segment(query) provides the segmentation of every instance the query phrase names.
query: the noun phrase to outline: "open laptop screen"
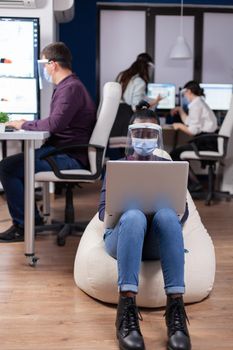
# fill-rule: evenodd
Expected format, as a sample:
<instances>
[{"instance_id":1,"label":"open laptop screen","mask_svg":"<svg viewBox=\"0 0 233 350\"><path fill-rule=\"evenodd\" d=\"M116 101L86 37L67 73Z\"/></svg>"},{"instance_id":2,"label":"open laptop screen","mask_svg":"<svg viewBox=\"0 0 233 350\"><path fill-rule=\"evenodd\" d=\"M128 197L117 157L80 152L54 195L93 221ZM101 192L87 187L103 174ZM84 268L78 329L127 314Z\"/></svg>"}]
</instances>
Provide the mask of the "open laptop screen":
<instances>
[{"instance_id":1,"label":"open laptop screen","mask_svg":"<svg viewBox=\"0 0 233 350\"><path fill-rule=\"evenodd\" d=\"M157 201L163 199L168 200L172 207L179 216L183 215L185 210L187 189L188 172L189 164L185 161L179 161L175 162L169 161L108 161L106 171L106 198L105 221L105 228L113 227L120 215L128 208L133 205L145 213L151 213L155 212Z\"/></svg>"}]
</instances>

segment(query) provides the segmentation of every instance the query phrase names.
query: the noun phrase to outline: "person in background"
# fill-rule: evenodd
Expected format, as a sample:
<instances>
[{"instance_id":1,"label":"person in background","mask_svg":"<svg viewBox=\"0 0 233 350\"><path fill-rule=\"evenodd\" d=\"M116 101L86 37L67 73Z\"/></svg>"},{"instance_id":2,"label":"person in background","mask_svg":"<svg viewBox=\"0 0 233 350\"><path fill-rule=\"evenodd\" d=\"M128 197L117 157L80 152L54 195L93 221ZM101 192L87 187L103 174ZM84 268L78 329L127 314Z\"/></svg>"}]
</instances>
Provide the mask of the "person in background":
<instances>
[{"instance_id":1,"label":"person in background","mask_svg":"<svg viewBox=\"0 0 233 350\"><path fill-rule=\"evenodd\" d=\"M196 136L215 132L217 128L217 119L214 113L206 103L204 99L204 92L197 81L188 81L184 86L182 93L184 97L188 103L188 114L184 111L182 107L177 107L171 110L171 115L176 115L178 112L183 123L172 123L174 130L180 130L190 136ZM190 191L197 191L202 189L202 185L200 183L191 167L189 167L189 187ZM174 149L170 154L173 160L177 161L181 160L180 156L182 152L187 151L194 150L190 144L185 144ZM212 141L211 139L207 142L199 142L197 146L199 150L210 150L217 151L217 146L216 141Z\"/></svg>"},{"instance_id":2,"label":"person in background","mask_svg":"<svg viewBox=\"0 0 233 350\"><path fill-rule=\"evenodd\" d=\"M146 100L150 107L156 107L162 98L159 94L156 99L150 99L146 96L147 92L147 85L153 76L154 66L153 61L151 57L148 53L142 53L137 56L135 61L131 64L129 68L119 73L116 79L116 81L120 83L122 88L122 97L117 114L115 121L110 134L110 138L113 137L118 137L127 136L129 122L133 113L136 109L136 105L142 100ZM124 153L124 149L115 150L107 149L107 155L111 159L116 159L122 157L122 153Z\"/></svg>"},{"instance_id":3,"label":"person in background","mask_svg":"<svg viewBox=\"0 0 233 350\"><path fill-rule=\"evenodd\" d=\"M44 65L44 77L49 82L56 85L52 97L49 116L44 119L32 121L21 120L8 122L7 124L17 129L36 131L46 131L50 132L50 137L41 147L35 150L35 173L42 171L51 171L51 168L47 161L40 159L46 154L62 146L69 146L77 144L87 144L93 130L96 120L96 108L91 98L84 85L72 71L72 58L71 53L67 46L61 42L56 42L45 47L42 51L42 61ZM24 154L20 153L3 159L0 163L0 178L5 194L10 214L12 218L13 225L7 230L0 234L0 242L15 242L24 240ZM87 149L80 149L80 152L75 151L57 155L53 157L60 170L65 169L89 169ZM40 226L43 222L36 207L35 212L35 224Z\"/></svg>"},{"instance_id":4,"label":"person in background","mask_svg":"<svg viewBox=\"0 0 233 350\"><path fill-rule=\"evenodd\" d=\"M120 350L144 350L145 346L139 323L141 317L136 304L136 296L138 292L140 264L142 260L155 260L160 259L164 279L167 302L165 316L168 335L168 350L191 350L190 338L186 322L187 318L182 297L185 291L184 276L184 247L182 231L182 227L188 216L188 209L187 205L184 215L180 221L175 211L162 201L156 203L154 213L147 215L138 208L130 207L123 212L114 228L107 228L104 233L105 248L108 254L117 260L119 300L117 308L116 324L116 333ZM131 161L138 160L158 161L168 160L154 155L154 151L161 146L161 130L154 112L141 102L140 109L133 114L129 127L128 145L125 160ZM100 196L99 213L99 219L104 222L106 186L104 181Z\"/></svg>"},{"instance_id":5,"label":"person in background","mask_svg":"<svg viewBox=\"0 0 233 350\"><path fill-rule=\"evenodd\" d=\"M122 102L127 104L127 105L131 106L133 112L138 104L140 100L147 100L151 107L157 105L161 99L160 95L156 99L150 100L146 97L147 89L147 85L149 81L153 76L154 66L153 61L150 55L146 53L142 53L137 56L136 61L132 63L132 65L127 69L119 73L116 79L122 86Z\"/></svg>"}]
</instances>

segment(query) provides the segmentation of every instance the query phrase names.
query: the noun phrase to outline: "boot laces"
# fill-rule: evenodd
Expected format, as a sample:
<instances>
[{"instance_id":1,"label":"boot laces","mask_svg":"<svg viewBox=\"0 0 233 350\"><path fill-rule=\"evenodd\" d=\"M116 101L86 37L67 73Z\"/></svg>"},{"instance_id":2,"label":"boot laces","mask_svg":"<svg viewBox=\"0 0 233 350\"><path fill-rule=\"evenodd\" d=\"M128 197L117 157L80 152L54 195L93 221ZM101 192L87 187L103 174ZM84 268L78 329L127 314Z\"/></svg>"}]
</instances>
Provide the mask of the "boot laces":
<instances>
[{"instance_id":1,"label":"boot laces","mask_svg":"<svg viewBox=\"0 0 233 350\"><path fill-rule=\"evenodd\" d=\"M173 334L177 332L177 331L181 331L187 335L187 332L186 319L189 325L189 320L184 307L182 303L178 300L176 300L176 301L172 303L170 308L169 310L165 312L164 317L165 315L168 321L168 325L169 331Z\"/></svg>"},{"instance_id":2,"label":"boot laces","mask_svg":"<svg viewBox=\"0 0 233 350\"><path fill-rule=\"evenodd\" d=\"M122 321L123 326L127 334L135 330L139 332L141 334L138 320L142 321L143 319L141 314L139 310L135 304L125 305L124 309Z\"/></svg>"}]
</instances>

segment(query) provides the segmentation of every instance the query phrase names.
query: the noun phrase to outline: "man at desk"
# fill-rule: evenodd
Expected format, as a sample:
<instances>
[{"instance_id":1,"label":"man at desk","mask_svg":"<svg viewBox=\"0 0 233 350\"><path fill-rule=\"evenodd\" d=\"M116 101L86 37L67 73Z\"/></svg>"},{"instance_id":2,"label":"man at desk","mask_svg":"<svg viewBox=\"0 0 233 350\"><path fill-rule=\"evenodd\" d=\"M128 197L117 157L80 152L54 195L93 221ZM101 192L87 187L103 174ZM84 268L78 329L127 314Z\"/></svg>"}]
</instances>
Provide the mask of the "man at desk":
<instances>
[{"instance_id":1,"label":"man at desk","mask_svg":"<svg viewBox=\"0 0 233 350\"><path fill-rule=\"evenodd\" d=\"M44 76L47 81L56 85L52 97L49 116L43 120L29 121L22 120L10 122L7 124L17 129L21 129L33 131L49 131L51 135L44 145L35 150L35 173L42 171L51 171L51 168L47 161L39 159L44 155L58 147L76 144L84 144L88 143L96 121L96 108L89 94L83 84L72 71L71 64L72 59L71 52L63 42L56 42L45 47L42 51L42 61L44 65ZM9 210L13 224L9 229L0 234L0 242L15 242L24 240L24 154L20 153L3 159L0 163L0 180L4 189ZM53 157L57 164L60 170L65 169L73 169L88 168L88 158L86 149L83 149L78 152L71 152L57 155ZM36 207L35 214L35 224L40 226L43 222Z\"/></svg>"}]
</instances>

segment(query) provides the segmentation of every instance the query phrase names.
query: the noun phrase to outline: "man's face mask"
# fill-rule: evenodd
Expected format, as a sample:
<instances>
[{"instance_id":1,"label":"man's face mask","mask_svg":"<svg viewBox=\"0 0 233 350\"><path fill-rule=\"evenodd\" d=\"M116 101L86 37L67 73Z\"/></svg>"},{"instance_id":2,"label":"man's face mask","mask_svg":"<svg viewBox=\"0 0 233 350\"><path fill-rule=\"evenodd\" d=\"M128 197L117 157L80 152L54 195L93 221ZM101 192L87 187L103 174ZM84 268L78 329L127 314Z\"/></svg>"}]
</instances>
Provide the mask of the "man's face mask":
<instances>
[{"instance_id":1,"label":"man's face mask","mask_svg":"<svg viewBox=\"0 0 233 350\"><path fill-rule=\"evenodd\" d=\"M43 72L45 80L50 83L53 83L51 75L49 75L47 70L46 67L44 67Z\"/></svg>"},{"instance_id":2,"label":"man's face mask","mask_svg":"<svg viewBox=\"0 0 233 350\"><path fill-rule=\"evenodd\" d=\"M153 152L157 147L158 145L157 138L152 138L148 139L144 138L136 138L132 137L132 145L134 149L137 154L143 156L147 156L153 153Z\"/></svg>"},{"instance_id":3,"label":"man's face mask","mask_svg":"<svg viewBox=\"0 0 233 350\"><path fill-rule=\"evenodd\" d=\"M39 84L40 89L44 89L42 88L46 85L45 81L51 83L53 83L52 78L48 73L46 66L46 64L49 64L49 60L44 58L37 61L38 65L37 66L38 68Z\"/></svg>"}]
</instances>

